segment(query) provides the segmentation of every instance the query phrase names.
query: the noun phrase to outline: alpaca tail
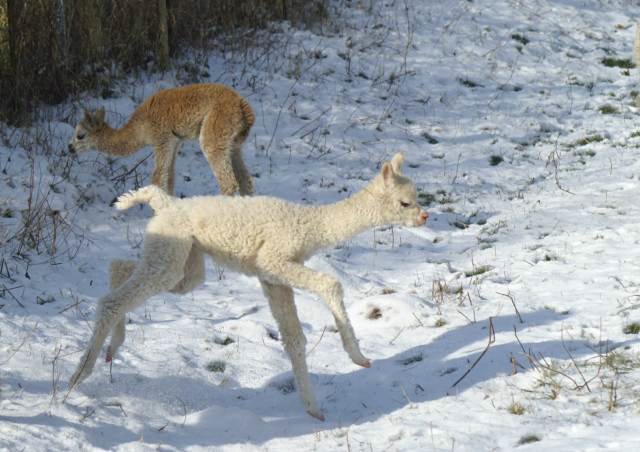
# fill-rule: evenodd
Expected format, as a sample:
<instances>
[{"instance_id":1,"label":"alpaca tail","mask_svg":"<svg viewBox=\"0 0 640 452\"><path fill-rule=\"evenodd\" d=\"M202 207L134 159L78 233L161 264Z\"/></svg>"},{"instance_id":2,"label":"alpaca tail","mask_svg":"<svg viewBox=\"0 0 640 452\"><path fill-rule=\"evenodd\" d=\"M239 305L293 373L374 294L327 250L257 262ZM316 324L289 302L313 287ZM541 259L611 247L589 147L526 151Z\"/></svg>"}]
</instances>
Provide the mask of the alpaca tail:
<instances>
[{"instance_id":1,"label":"alpaca tail","mask_svg":"<svg viewBox=\"0 0 640 452\"><path fill-rule=\"evenodd\" d=\"M169 195L163 190L157 186L153 185L149 185L136 190L130 191L120 196L117 200L115 204L116 209L121 210L125 210L139 204L149 204L153 210L157 212L171 205L173 197Z\"/></svg>"},{"instance_id":2,"label":"alpaca tail","mask_svg":"<svg viewBox=\"0 0 640 452\"><path fill-rule=\"evenodd\" d=\"M245 125L245 129L248 133L255 121L255 116L253 112L252 108L248 102L243 98L240 101L240 107Z\"/></svg>"}]
</instances>

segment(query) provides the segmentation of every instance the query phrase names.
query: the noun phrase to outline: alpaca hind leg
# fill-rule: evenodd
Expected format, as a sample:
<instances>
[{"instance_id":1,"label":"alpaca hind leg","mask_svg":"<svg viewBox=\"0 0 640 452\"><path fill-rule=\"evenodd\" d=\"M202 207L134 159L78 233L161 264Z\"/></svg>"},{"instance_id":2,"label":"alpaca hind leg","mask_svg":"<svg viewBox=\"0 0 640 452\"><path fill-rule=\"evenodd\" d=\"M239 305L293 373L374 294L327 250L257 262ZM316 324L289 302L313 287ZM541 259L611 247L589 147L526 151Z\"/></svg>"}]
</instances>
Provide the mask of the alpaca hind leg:
<instances>
[{"instance_id":1,"label":"alpaca hind leg","mask_svg":"<svg viewBox=\"0 0 640 452\"><path fill-rule=\"evenodd\" d=\"M274 264L268 261L260 267L267 272L269 277L278 283L310 291L320 297L328 306L332 313L343 343L343 347L354 363L364 367L371 367L370 361L361 352L357 340L346 311L343 300L343 292L341 284L334 278L325 274L308 268L296 262L285 261Z\"/></svg>"},{"instance_id":2,"label":"alpaca hind leg","mask_svg":"<svg viewBox=\"0 0 640 452\"><path fill-rule=\"evenodd\" d=\"M239 190L239 184L235 174L232 160L233 148L233 141L232 130L228 130L227 121L215 112L211 112L205 118L202 124L199 139L201 148L218 182L220 188L220 192L225 195L232 195Z\"/></svg>"},{"instance_id":3,"label":"alpaca hind leg","mask_svg":"<svg viewBox=\"0 0 640 452\"><path fill-rule=\"evenodd\" d=\"M69 387L71 389L91 374L101 348L107 336L124 315L143 303L152 296L172 289L184 276L183 269L192 245L191 240L187 238L173 238L168 240L160 235L147 235L143 259L136 267L132 275L124 284L101 299L98 307L92 335L86 350L70 380ZM162 250L160 256L157 250Z\"/></svg>"},{"instance_id":4,"label":"alpaca hind leg","mask_svg":"<svg viewBox=\"0 0 640 452\"><path fill-rule=\"evenodd\" d=\"M294 302L293 290L286 286L271 284L261 279L261 284L270 306L272 314L278 325L285 350L290 358L297 388L300 398L308 413L314 417L324 421L324 417L318 407L310 385L305 353L306 339L302 330Z\"/></svg>"},{"instance_id":5,"label":"alpaca hind leg","mask_svg":"<svg viewBox=\"0 0 640 452\"><path fill-rule=\"evenodd\" d=\"M232 158L233 169L236 179L238 180L240 193L242 195L251 195L254 191L252 177L245 165L243 160L241 146L241 141L239 144L236 138L236 143L233 149Z\"/></svg>"},{"instance_id":6,"label":"alpaca hind leg","mask_svg":"<svg viewBox=\"0 0 640 452\"><path fill-rule=\"evenodd\" d=\"M124 282L128 280L135 270L136 262L129 260L113 260L110 265L110 288L112 291L120 287ZM126 320L124 313L117 320L117 322L112 331L110 344L107 349L106 358L105 357L106 362L111 362L117 351L124 341L125 340L126 330L125 326Z\"/></svg>"},{"instance_id":7,"label":"alpaca hind leg","mask_svg":"<svg viewBox=\"0 0 640 452\"><path fill-rule=\"evenodd\" d=\"M193 246L185 263L183 272L185 276L168 292L182 294L189 292L204 282L204 254L197 247ZM137 262L124 260L116 260L111 262L110 272L111 282L110 287L112 290L122 285L132 275ZM124 314L121 315L113 329L110 343L107 349L105 361L110 363L124 341L126 333L126 319Z\"/></svg>"},{"instance_id":8,"label":"alpaca hind leg","mask_svg":"<svg viewBox=\"0 0 640 452\"><path fill-rule=\"evenodd\" d=\"M171 293L182 294L188 293L203 283L205 279L205 270L204 255L203 251L194 245L190 251L183 270L184 276L170 291Z\"/></svg>"}]
</instances>

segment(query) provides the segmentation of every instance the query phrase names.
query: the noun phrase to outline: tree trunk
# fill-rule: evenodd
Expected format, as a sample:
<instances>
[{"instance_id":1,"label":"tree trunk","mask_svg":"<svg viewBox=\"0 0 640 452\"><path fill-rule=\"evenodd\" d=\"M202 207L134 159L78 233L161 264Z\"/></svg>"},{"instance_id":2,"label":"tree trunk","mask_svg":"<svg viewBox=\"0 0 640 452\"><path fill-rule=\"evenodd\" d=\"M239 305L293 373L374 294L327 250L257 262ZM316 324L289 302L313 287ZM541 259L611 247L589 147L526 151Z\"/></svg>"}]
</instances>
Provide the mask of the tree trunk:
<instances>
[{"instance_id":1,"label":"tree trunk","mask_svg":"<svg viewBox=\"0 0 640 452\"><path fill-rule=\"evenodd\" d=\"M18 48L18 44L20 41L18 34L20 29L19 23L24 1L20 0L7 0L7 11L10 58L10 67L13 77L17 77L18 67L19 66L18 57L19 53Z\"/></svg>"},{"instance_id":2,"label":"tree trunk","mask_svg":"<svg viewBox=\"0 0 640 452\"><path fill-rule=\"evenodd\" d=\"M157 56L160 69L164 71L164 70L168 69L169 63L169 44L168 21L167 0L158 0L158 31L159 35L157 52Z\"/></svg>"},{"instance_id":3,"label":"tree trunk","mask_svg":"<svg viewBox=\"0 0 640 452\"><path fill-rule=\"evenodd\" d=\"M68 60L67 32L67 28L65 10L65 0L55 0L54 5L54 22L56 43L56 49L58 63L62 66L67 66Z\"/></svg>"}]
</instances>

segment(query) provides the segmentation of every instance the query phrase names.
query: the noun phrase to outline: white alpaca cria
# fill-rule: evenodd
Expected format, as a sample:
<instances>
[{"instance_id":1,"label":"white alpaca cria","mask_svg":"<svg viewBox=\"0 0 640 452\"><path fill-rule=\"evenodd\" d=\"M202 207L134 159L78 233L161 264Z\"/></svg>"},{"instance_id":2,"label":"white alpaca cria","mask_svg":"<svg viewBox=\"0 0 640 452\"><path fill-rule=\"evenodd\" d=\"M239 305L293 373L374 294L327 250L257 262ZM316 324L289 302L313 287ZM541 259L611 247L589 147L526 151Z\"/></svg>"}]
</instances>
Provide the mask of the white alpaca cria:
<instances>
[{"instance_id":1,"label":"white alpaca cria","mask_svg":"<svg viewBox=\"0 0 640 452\"><path fill-rule=\"evenodd\" d=\"M284 347L291 360L298 392L308 412L316 418L323 419L311 389L305 357L306 340L297 315L292 288L308 290L324 300L333 314L344 348L354 363L369 368L371 363L361 352L344 306L342 286L334 277L308 268L302 264L319 249L336 244L372 227L391 224L410 226L422 226L429 216L418 205L415 184L399 172L404 157L397 153L391 162L384 163L380 174L361 191L336 204L315 207L303 206L272 197L247 197L209 196L178 199L152 185L121 196L116 204L117 209L125 209L140 203L148 203L157 212L147 225L141 261L113 261L111 268L111 292L100 300L92 335L86 351L70 381L70 389L90 375L100 350L107 336L112 332L112 339L107 351L107 361L111 360L125 337L125 314L156 294L163 292L186 293L204 281L204 254L210 254L216 262L243 273L258 277L280 330Z\"/></svg>"}]
</instances>

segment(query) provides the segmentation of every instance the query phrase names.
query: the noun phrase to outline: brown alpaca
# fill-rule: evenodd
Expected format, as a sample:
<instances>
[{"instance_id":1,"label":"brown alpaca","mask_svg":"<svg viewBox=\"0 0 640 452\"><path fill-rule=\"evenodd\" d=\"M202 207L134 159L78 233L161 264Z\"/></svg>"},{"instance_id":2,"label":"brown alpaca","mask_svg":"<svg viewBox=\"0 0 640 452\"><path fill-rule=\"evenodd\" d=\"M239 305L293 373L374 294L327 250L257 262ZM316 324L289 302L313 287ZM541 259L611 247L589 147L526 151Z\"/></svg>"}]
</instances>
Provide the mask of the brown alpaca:
<instances>
[{"instance_id":1,"label":"brown alpaca","mask_svg":"<svg viewBox=\"0 0 640 452\"><path fill-rule=\"evenodd\" d=\"M190 139L197 140L217 179L222 194L231 195L238 191L243 195L251 194L253 190L251 176L244 164L240 150L256 118L248 102L232 89L219 84L196 84L159 91L147 99L138 107L124 126L119 129L113 129L105 122L105 112L103 108L93 112L85 111L84 117L76 127L75 135L69 144L69 151L73 153L94 149L114 156L127 156L148 145L154 146L155 166L151 182L171 194L174 188L174 165L177 152L182 141Z\"/></svg>"}]
</instances>

